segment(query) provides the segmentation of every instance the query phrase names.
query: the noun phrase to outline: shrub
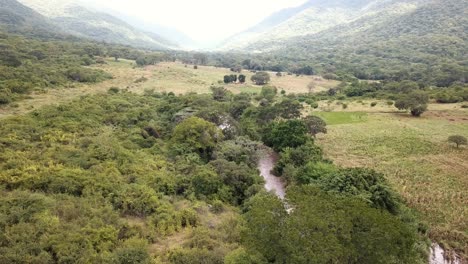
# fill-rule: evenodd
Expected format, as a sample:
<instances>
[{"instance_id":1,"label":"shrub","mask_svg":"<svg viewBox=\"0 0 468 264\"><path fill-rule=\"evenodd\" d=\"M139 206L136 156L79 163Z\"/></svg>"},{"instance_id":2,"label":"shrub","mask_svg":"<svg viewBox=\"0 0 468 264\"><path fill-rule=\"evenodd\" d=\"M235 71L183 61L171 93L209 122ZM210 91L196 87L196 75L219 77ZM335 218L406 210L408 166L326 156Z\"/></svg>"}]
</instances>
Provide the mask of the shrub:
<instances>
[{"instance_id":1,"label":"shrub","mask_svg":"<svg viewBox=\"0 0 468 264\"><path fill-rule=\"evenodd\" d=\"M111 94L116 94L120 92L120 89L116 87L111 87L110 89L109 87L108 93Z\"/></svg>"},{"instance_id":2,"label":"shrub","mask_svg":"<svg viewBox=\"0 0 468 264\"><path fill-rule=\"evenodd\" d=\"M467 145L468 143L467 138L463 136L459 135L453 135L448 138L448 142L456 144L456 146L458 149L460 145Z\"/></svg>"},{"instance_id":3,"label":"shrub","mask_svg":"<svg viewBox=\"0 0 468 264\"><path fill-rule=\"evenodd\" d=\"M8 104L8 103L12 102L11 94L6 92L0 92L0 105L4 104Z\"/></svg>"},{"instance_id":4,"label":"shrub","mask_svg":"<svg viewBox=\"0 0 468 264\"><path fill-rule=\"evenodd\" d=\"M256 85L264 85L270 82L270 77L269 73L265 72L258 72L250 78Z\"/></svg>"},{"instance_id":5,"label":"shrub","mask_svg":"<svg viewBox=\"0 0 468 264\"><path fill-rule=\"evenodd\" d=\"M135 79L135 83L140 83L148 81L149 80L145 77L143 76L141 77L136 80Z\"/></svg>"},{"instance_id":6,"label":"shrub","mask_svg":"<svg viewBox=\"0 0 468 264\"><path fill-rule=\"evenodd\" d=\"M375 107L377 104L377 102L373 102L370 104L371 107Z\"/></svg>"},{"instance_id":7,"label":"shrub","mask_svg":"<svg viewBox=\"0 0 468 264\"><path fill-rule=\"evenodd\" d=\"M223 202L219 201L220 200L215 200L212 205L210 209L211 211L212 212L216 214L222 213L224 210L224 206Z\"/></svg>"}]
</instances>

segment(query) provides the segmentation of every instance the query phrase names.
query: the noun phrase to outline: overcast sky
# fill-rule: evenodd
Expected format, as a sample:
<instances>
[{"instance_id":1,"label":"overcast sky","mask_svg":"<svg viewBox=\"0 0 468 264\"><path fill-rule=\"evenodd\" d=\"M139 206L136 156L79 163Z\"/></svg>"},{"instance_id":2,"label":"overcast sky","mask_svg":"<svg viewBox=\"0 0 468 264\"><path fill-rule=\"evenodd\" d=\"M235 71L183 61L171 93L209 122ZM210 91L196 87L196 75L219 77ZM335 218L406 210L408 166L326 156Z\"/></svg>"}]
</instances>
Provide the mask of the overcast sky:
<instances>
[{"instance_id":1,"label":"overcast sky","mask_svg":"<svg viewBox=\"0 0 468 264\"><path fill-rule=\"evenodd\" d=\"M195 40L203 42L211 42L221 40L247 28L259 22L272 13L284 8L301 5L305 0L238 0L234 1L220 0L82 0L106 8L111 8L118 12L137 17L144 20L175 28L187 34Z\"/></svg>"}]
</instances>

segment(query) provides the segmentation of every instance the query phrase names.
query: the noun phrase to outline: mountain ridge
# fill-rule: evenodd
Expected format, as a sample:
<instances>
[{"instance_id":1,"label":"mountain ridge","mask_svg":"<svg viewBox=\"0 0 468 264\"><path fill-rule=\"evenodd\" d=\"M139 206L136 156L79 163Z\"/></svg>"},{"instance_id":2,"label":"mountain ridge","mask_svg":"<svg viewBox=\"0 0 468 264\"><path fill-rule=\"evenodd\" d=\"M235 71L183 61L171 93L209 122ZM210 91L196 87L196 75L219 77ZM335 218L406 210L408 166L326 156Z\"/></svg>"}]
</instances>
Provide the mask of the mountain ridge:
<instances>
[{"instance_id":1,"label":"mountain ridge","mask_svg":"<svg viewBox=\"0 0 468 264\"><path fill-rule=\"evenodd\" d=\"M175 49L179 46L155 33L149 34L132 26L124 21L110 14L95 10L76 1L71 0L67 1L19 0L20 3L34 10L50 20L52 24L57 25L63 31L79 37L87 38L96 41L125 45L141 48L156 49Z\"/></svg>"}]
</instances>

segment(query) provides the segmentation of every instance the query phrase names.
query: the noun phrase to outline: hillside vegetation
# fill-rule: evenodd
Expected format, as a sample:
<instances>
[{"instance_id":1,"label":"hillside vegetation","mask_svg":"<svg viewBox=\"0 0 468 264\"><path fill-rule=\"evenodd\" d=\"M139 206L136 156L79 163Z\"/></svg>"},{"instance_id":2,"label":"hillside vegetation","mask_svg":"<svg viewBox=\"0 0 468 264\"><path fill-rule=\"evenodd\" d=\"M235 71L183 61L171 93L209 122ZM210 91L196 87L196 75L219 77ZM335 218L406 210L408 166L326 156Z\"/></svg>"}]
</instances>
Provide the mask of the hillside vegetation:
<instances>
[{"instance_id":1,"label":"hillside vegetation","mask_svg":"<svg viewBox=\"0 0 468 264\"><path fill-rule=\"evenodd\" d=\"M42 20L63 32L62 33L92 40L123 45L128 45L140 48L156 49L160 50L178 47L177 44L171 42L160 36L156 33L147 33L139 29L135 28L118 18L106 13L96 11L82 4L78 1L64 0L49 0L45 1L41 0L3 0L15 5L13 12L24 9L29 9L36 13L31 17L36 17L40 16ZM28 16L21 19L29 20Z\"/></svg>"},{"instance_id":2,"label":"hillside vegetation","mask_svg":"<svg viewBox=\"0 0 468 264\"><path fill-rule=\"evenodd\" d=\"M296 64L305 64L323 72L340 75L343 71L361 79L390 80L412 80L439 86L448 86L456 82L466 82L467 74L465 59L467 42L466 17L467 7L464 1L456 0L442 1L369 1L360 1L354 4L347 1L336 1L324 6L319 3L310 6L299 14L283 22L285 29L280 26L268 29L272 35L281 36L290 31L297 32L296 27L305 32L297 34L303 36L274 38L267 34L252 42L237 50L267 52L258 56L260 61L270 61L269 66L280 65L284 68L290 68ZM356 14L354 18L341 21L342 16L335 14L340 10L348 15ZM323 18L313 13L322 8L331 12L329 16L322 12ZM239 42L243 41L242 36L237 36ZM316 23L307 19L318 19Z\"/></svg>"},{"instance_id":3,"label":"hillside vegetation","mask_svg":"<svg viewBox=\"0 0 468 264\"><path fill-rule=\"evenodd\" d=\"M257 107L251 104L252 98L247 94L188 95L177 97L170 93L158 93L142 96L111 89L107 95L86 96L66 104L42 108L26 115L1 120L0 189L2 200L0 204L0 262L8 263L63 263L76 262L99 263L150 263L157 261L164 263L236 263L246 258L255 263L307 263L311 258L322 264L335 260L351 263L420 263L426 256L425 232L397 195L389 187L382 175L367 169L342 169L323 159L321 152L308 134L305 123L294 114L286 115L284 109L290 99L266 96L272 105ZM285 155L292 151L312 161L325 162L337 173L319 178L314 185L298 185L288 191L288 198L295 209L290 215L277 197L263 191L263 182L256 169L262 140ZM347 176L355 178L355 182L343 183L343 191L330 189L328 184ZM278 128L283 132L271 142L272 136ZM299 168L307 165L297 160L294 164ZM279 217L271 217L272 209Z\"/></svg>"}]
</instances>

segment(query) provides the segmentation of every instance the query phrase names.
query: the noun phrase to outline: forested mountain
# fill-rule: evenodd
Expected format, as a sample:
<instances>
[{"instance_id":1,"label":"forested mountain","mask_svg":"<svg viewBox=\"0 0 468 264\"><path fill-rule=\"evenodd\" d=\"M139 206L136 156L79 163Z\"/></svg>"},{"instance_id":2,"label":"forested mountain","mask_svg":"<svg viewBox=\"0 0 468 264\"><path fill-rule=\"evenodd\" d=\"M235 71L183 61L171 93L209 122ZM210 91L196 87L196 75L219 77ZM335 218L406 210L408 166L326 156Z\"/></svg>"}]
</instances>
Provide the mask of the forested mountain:
<instances>
[{"instance_id":1,"label":"forested mountain","mask_svg":"<svg viewBox=\"0 0 468 264\"><path fill-rule=\"evenodd\" d=\"M59 34L60 32L59 28L55 26L44 17L35 11L21 4L15 0L0 0L0 28L7 32L21 34L38 37L49 36Z\"/></svg>"},{"instance_id":2,"label":"forested mountain","mask_svg":"<svg viewBox=\"0 0 468 264\"><path fill-rule=\"evenodd\" d=\"M343 1L337 0L331 1L311 0L298 7L284 9L275 13L268 17L258 24L245 31L233 36L224 42L224 49L237 49L247 47L248 44L266 40L275 41L318 32L351 20L358 15L361 8L371 0L361 0Z\"/></svg>"},{"instance_id":3,"label":"forested mountain","mask_svg":"<svg viewBox=\"0 0 468 264\"><path fill-rule=\"evenodd\" d=\"M35 10L50 20L54 24L58 26L65 32L76 36L109 43L128 45L141 48L164 49L176 48L178 46L155 33L147 33L141 30L135 28L116 17L102 12L95 11L85 6L79 4L75 1L69 0L64 1L58 0L20 0L21 3Z\"/></svg>"},{"instance_id":4,"label":"forested mountain","mask_svg":"<svg viewBox=\"0 0 468 264\"><path fill-rule=\"evenodd\" d=\"M268 54L282 57L284 61L309 64L320 70L331 73L343 72L352 73L355 77L363 79L386 79L399 80L408 79L443 86L447 86L457 81L466 82L467 73L465 61L468 23L466 13L468 9L466 2L462 0L436 1L403 0L345 1L310 1L296 14L275 26L262 31L255 39L243 38L242 34L237 36L235 41L229 43L225 48L243 51L262 53L269 52Z\"/></svg>"}]
</instances>

